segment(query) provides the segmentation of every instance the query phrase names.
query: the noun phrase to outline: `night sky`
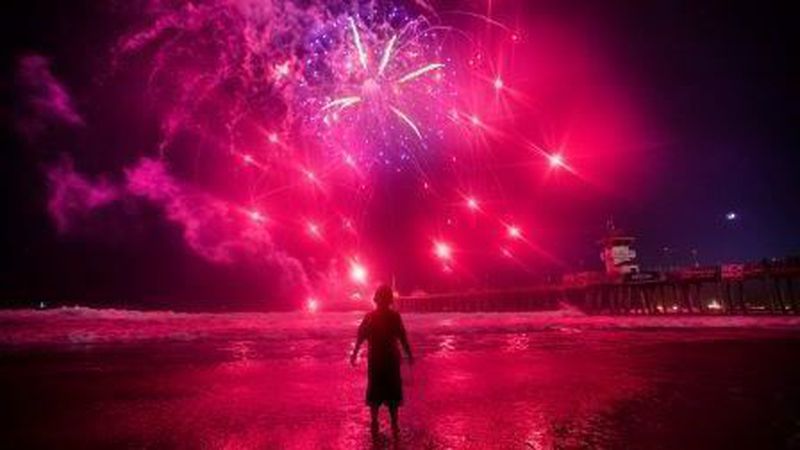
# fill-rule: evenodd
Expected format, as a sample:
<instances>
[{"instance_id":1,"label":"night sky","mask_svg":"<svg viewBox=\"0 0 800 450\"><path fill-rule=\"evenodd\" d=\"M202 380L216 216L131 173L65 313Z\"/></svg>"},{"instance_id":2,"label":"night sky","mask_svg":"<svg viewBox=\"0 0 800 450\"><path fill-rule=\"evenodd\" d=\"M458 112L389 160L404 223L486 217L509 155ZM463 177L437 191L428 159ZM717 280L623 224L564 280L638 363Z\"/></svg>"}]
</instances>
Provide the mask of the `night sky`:
<instances>
[{"instance_id":1,"label":"night sky","mask_svg":"<svg viewBox=\"0 0 800 450\"><path fill-rule=\"evenodd\" d=\"M546 115L548 123L569 123L572 101L605 105L585 117L600 119L574 132L575 151L564 153L577 172L546 175L539 163L532 189L515 188L524 184L518 157L500 156L492 176L508 183L496 191L499 223L508 224L508 204L529 232L536 250L519 256L519 264L510 265L474 255L468 274L449 279L424 257L430 252L427 241L408 237L427 233L433 214L452 214L448 201L419 196L419 176L400 165L373 167L369 196L359 211L364 252L372 256L374 281L395 275L401 291L519 285L569 270L600 270L597 242L609 221L639 238L638 251L644 267L690 264L694 249L700 263L747 261L800 254L800 182L798 178L798 74L792 63L797 40L790 6L729 2L509 1L495 2L492 16L528 38L519 51L546 55L508 70L509 82L534 99L536 113L519 114L503 126L516 131ZM187 222L169 217L158 193L141 186L139 192L86 209L65 233L48 205L53 200L53 179L59 168L81 174L100 193L103 186L117 186L145 158L155 158L164 133L165 95L150 103L143 94L152 48L127 59L125 69L112 72L112 49L133 30L148 28L153 17L142 13L147 2L8 2L1 7L3 37L0 86L3 160L0 168L3 220L0 236L0 299L9 305L43 299L85 304L177 309L253 309L293 307L299 303L295 284L314 284L341 241L332 237L322 257L306 242L279 230L269 233L267 262L257 262L251 249L235 250L231 258L206 253L203 244L187 244ZM241 200L258 186L254 181L245 189L230 180L245 179L247 174L220 169L230 163L227 155L194 153L194 137L180 135L169 149L170 176L177 186L199 186L221 198ZM563 84L530 81L537 61L557 62L566 47L579 50L566 71L553 70L552 78L569 78ZM34 99L42 87L31 81L32 75L56 80L69 100L40 109ZM455 174L444 169L444 158L430 157L425 161L429 181L443 185L461 183L470 166ZM279 103L264 100L258 113L270 125L289 115ZM474 224L474 238L460 231L461 247L471 249L492 233ZM507 144L489 136L488 152L503 153ZM485 2L467 2L458 9L486 13ZM429 148L450 152L446 137ZM282 213L291 210L294 199L283 198ZM453 4L433 4L438 12L454 9ZM456 26L478 28L457 16ZM553 91L535 91L542 85L553 86Z\"/></svg>"}]
</instances>

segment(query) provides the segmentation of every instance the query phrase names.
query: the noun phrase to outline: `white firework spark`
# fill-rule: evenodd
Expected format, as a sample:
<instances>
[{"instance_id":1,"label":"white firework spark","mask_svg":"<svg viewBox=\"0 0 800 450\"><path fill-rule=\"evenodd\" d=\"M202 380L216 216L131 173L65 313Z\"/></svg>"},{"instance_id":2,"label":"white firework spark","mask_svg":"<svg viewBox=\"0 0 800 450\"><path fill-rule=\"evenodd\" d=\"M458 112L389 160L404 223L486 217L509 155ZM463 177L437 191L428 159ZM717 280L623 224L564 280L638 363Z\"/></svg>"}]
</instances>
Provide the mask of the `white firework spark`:
<instances>
[{"instance_id":1,"label":"white firework spark","mask_svg":"<svg viewBox=\"0 0 800 450\"><path fill-rule=\"evenodd\" d=\"M418 80L432 72L445 68L444 62L427 62L408 72L399 72L399 70L390 70L399 52L404 50L398 34L393 34L385 43L377 66L370 63L371 49L366 46L358 25L351 16L348 21L353 45L360 65L362 69L355 78L356 82L348 84L349 93L332 99L322 106L321 111L325 112L330 110L341 111L350 107L376 101L384 102L384 107L393 113L399 122L408 127L418 139L422 140L423 136L419 127L409 112L403 110L397 99L403 95L401 86ZM352 91L360 90L360 96ZM413 56L417 54L409 50Z\"/></svg>"}]
</instances>

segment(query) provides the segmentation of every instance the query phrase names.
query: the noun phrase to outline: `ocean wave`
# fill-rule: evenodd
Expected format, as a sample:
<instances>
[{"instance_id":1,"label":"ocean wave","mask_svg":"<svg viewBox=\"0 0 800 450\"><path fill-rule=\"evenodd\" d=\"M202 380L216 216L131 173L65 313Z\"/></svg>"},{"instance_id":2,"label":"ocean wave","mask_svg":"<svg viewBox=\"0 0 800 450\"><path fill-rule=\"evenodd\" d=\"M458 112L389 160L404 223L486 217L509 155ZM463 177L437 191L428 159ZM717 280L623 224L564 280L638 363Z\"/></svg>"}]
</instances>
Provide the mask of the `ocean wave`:
<instances>
[{"instance_id":1,"label":"ocean wave","mask_svg":"<svg viewBox=\"0 0 800 450\"><path fill-rule=\"evenodd\" d=\"M132 343L154 341L187 342L201 340L252 339L269 340L350 338L364 312L328 312L313 314L298 312L189 313L166 311L147 311L77 307L64 307L50 310L0 310L0 345ZM566 306L558 310L541 312L455 313L404 314L408 328L416 333L447 334L534 332L538 331L574 334L590 331L611 331L713 329L759 329L800 330L800 316L591 316Z\"/></svg>"}]
</instances>

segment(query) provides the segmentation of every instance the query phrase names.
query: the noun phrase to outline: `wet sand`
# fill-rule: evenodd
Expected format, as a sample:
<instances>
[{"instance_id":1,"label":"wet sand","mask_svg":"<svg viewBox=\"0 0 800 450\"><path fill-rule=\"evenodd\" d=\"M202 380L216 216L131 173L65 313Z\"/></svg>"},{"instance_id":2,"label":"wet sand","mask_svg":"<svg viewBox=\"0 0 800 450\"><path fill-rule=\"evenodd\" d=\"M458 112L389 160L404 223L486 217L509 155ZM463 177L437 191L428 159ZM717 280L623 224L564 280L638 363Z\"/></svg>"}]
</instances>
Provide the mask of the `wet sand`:
<instances>
[{"instance_id":1,"label":"wet sand","mask_svg":"<svg viewBox=\"0 0 800 450\"><path fill-rule=\"evenodd\" d=\"M800 446L800 329L792 322L762 328L736 322L691 326L675 318L675 327L618 326L609 318L604 326L585 326L587 321L519 315L409 315L405 318L418 359L413 367L404 366L406 404L401 410L401 434L395 439L388 431L388 415L382 410L382 432L372 437L363 401L365 362L352 368L346 363L358 314L332 315L320 320L278 315L257 326L260 334L232 325L230 317L209 315L190 323L171 318L129 318L125 316L35 318L0 316L0 433L4 448L431 448L790 448ZM203 332L201 324L216 318L212 332ZM318 326L309 333L309 322Z\"/></svg>"}]
</instances>

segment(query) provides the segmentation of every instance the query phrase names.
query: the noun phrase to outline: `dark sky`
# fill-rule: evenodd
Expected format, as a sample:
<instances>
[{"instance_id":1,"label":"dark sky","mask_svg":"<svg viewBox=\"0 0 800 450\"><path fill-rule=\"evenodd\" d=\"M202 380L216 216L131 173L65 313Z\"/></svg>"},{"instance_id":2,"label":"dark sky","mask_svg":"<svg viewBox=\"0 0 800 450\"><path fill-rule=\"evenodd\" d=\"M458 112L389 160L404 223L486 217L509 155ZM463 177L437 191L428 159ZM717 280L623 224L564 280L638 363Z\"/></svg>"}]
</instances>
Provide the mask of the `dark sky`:
<instances>
[{"instance_id":1,"label":"dark sky","mask_svg":"<svg viewBox=\"0 0 800 450\"><path fill-rule=\"evenodd\" d=\"M602 37L607 60L616 67L659 131L659 138L630 171L631 187L617 182L618 194L597 201L595 221L575 223L569 243L559 247L560 257L570 268L598 266L596 239L602 234L606 217L640 237L639 250L644 262L652 266L690 262L693 248L702 262L755 260L800 253L800 157L798 153L798 74L792 61L797 55L794 17L789 6L723 1L691 2L655 1L553 2L523 2L527 17L552 16ZM3 221L0 231L0 299L7 301L46 298L93 303L109 300L149 307L221 307L218 298L242 298L226 308L257 308L261 298L246 294L263 274L215 265L197 258L181 244L179 230L159 219L159 211L143 208L137 234L97 240L57 234L45 206L48 197L42 167L53 163L57 153L40 151L14 127L20 93L14 79L18 57L32 52L52 58L55 73L77 94L98 82L90 75L102 62L104 47L125 21L91 1L57 2L5 2L0 13L2 76L0 83L3 158L0 167ZM64 144L55 132L45 146L81 146L87 142ZM104 136L105 141L136 142L139 136ZM737 220L725 221L726 212L735 211ZM104 163L97 162L98 167L84 169L101 171ZM104 158L126 158L124 153Z\"/></svg>"},{"instance_id":2,"label":"dark sky","mask_svg":"<svg viewBox=\"0 0 800 450\"><path fill-rule=\"evenodd\" d=\"M640 256L652 265L685 263L691 261L691 250L696 248L701 262L712 263L735 260L751 260L795 254L800 250L800 201L798 138L798 73L792 62L797 51L797 34L787 5L721 1L682 2L662 1L636 2L631 1L575 2L527 2L532 14L551 13L574 20L608 40L605 47L616 65L631 80L629 85L663 133L660 142L654 142L641 168L646 177L656 174L642 185L632 184L630 190L647 189L647 197L632 195L630 201L618 199L608 208L617 223L640 237ZM726 223L724 214L733 210L739 219ZM665 260L662 247L671 248ZM633 170L632 179L640 179Z\"/></svg>"},{"instance_id":3,"label":"dark sky","mask_svg":"<svg viewBox=\"0 0 800 450\"><path fill-rule=\"evenodd\" d=\"M727 2L636 2L636 6L620 7L612 14L605 14L609 25L619 30L617 47L628 68L638 79L637 84L650 108L670 133L661 150L663 178L651 199L632 210L628 216L633 228L642 230L643 250L647 251L662 243L680 250L689 246L697 248L701 259L708 262L780 256L799 251L800 243L797 169L800 162L797 150L798 91L796 69L790 64L796 51L796 39L789 12L776 5ZM726 224L722 217L726 211L735 211L741 220Z\"/></svg>"}]
</instances>

